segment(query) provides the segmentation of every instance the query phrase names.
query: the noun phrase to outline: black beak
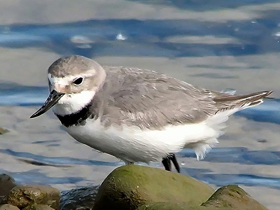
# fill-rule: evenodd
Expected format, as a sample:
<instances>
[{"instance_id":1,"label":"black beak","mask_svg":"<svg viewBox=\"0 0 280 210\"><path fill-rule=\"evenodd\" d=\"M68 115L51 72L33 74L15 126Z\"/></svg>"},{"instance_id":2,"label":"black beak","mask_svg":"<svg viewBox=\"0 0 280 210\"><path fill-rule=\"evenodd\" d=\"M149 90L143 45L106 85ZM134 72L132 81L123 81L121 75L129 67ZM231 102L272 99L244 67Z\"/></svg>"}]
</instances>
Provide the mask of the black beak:
<instances>
[{"instance_id":1,"label":"black beak","mask_svg":"<svg viewBox=\"0 0 280 210\"><path fill-rule=\"evenodd\" d=\"M49 110L50 108L54 106L65 93L60 93L54 90L52 90L49 96L42 107L29 118L34 118L39 116L43 114Z\"/></svg>"}]
</instances>

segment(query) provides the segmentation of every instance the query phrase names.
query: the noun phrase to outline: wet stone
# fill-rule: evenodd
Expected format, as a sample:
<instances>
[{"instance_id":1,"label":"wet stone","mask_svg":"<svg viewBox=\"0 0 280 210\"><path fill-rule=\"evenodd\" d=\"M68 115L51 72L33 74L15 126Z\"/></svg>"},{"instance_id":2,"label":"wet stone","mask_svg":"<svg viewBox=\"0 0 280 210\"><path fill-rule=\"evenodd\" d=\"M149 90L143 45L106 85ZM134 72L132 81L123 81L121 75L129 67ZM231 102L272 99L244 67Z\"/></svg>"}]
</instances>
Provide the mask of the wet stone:
<instances>
[{"instance_id":1,"label":"wet stone","mask_svg":"<svg viewBox=\"0 0 280 210\"><path fill-rule=\"evenodd\" d=\"M77 189L69 190L71 191L62 192L60 204L60 209L63 210L77 210L75 209L83 210L87 210L92 209L92 208L94 204L95 200L99 187L100 186L94 186L92 187L86 187Z\"/></svg>"},{"instance_id":2,"label":"wet stone","mask_svg":"<svg viewBox=\"0 0 280 210\"><path fill-rule=\"evenodd\" d=\"M6 174L1 174L0 177L0 204L2 200L4 197L4 196L8 195L11 189L16 186L15 181L13 178Z\"/></svg>"},{"instance_id":3,"label":"wet stone","mask_svg":"<svg viewBox=\"0 0 280 210\"><path fill-rule=\"evenodd\" d=\"M55 209L59 209L60 192L56 189L49 186L31 185L20 185L22 186L17 186L12 189L7 196L3 199L2 203L5 204L11 204L20 208L24 208L30 205L39 204L45 204Z\"/></svg>"}]
</instances>

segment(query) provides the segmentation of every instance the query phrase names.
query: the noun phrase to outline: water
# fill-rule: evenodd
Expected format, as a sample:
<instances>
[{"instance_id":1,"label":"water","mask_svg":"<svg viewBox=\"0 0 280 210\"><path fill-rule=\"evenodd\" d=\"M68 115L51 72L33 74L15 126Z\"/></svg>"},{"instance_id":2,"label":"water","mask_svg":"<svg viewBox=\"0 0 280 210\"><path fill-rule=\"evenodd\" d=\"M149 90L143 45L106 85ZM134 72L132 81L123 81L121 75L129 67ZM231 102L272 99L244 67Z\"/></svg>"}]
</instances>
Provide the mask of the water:
<instances>
[{"instance_id":1,"label":"water","mask_svg":"<svg viewBox=\"0 0 280 210\"><path fill-rule=\"evenodd\" d=\"M60 53L68 54L77 53L90 57L106 55L107 56L115 56L116 52L120 56L149 56L164 57L209 56L213 55L217 56L230 55L240 56L241 55L249 55L267 52L277 52L279 47L279 38L278 23L279 19L266 19L267 17L262 17L265 19L256 19L252 21L229 21L225 23L213 23L201 22L194 20L145 20L141 21L137 20L90 20L64 24L38 25L31 24L6 26L1 28L0 42L0 46L12 48L38 47ZM218 38L228 37L238 40L236 43L187 43L168 41L169 38L186 35L198 37L209 36L214 36ZM260 46L259 40L266 42L265 45ZM131 50L135 48L136 46L138 50ZM253 66L250 68L257 68Z\"/></svg>"},{"instance_id":2,"label":"water","mask_svg":"<svg viewBox=\"0 0 280 210\"><path fill-rule=\"evenodd\" d=\"M50 184L62 190L69 189L74 187L100 183L109 172L123 163L110 156L96 152L74 141L60 129L59 124L50 113L36 120L27 119L43 103L48 94L46 78L46 69L55 59L62 55L78 54L94 58L104 64L136 66L158 70L197 85L220 90L227 88L237 89L237 93L245 93L267 89L273 89L275 98L267 99L263 105L239 112L230 120L227 132L220 140L221 145L211 151L203 161L197 162L192 150L183 150L178 156L182 166L182 172L216 186L228 184L239 184L246 187L252 195L272 209L279 205L280 187L279 167L280 161L280 149L278 141L280 120L279 91L278 83L279 77L280 28L279 1L250 0L240 1L160 1L116 1L110 4L97 1L93 4L84 2L79 5L74 1L63 1L68 6L57 11L57 2L48 3L48 8L43 5L37 5L42 14L37 12L36 8L27 14L19 12L19 17L2 18L0 29L0 44L2 69L0 71L0 126L11 130L10 134L0 136L1 173L9 173L20 183L29 183ZM263 197L262 190L264 186L268 196ZM152 163L152 167L161 167L160 163ZM30 0L26 5L32 7L34 2ZM97 12L100 10L106 11L107 16ZM17 8L11 3L10 8ZM29 11L26 6L22 11ZM54 17L61 17L60 21Z\"/></svg>"}]
</instances>

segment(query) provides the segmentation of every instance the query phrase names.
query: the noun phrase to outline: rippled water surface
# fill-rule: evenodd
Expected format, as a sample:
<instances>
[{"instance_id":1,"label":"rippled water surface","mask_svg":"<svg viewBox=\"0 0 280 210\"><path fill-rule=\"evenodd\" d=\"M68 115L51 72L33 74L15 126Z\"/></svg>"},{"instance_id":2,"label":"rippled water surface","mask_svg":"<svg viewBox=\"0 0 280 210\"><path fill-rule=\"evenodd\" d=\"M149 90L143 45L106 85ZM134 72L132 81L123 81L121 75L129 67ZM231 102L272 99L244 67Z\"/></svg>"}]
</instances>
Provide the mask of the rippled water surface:
<instances>
[{"instance_id":1,"label":"rippled water surface","mask_svg":"<svg viewBox=\"0 0 280 210\"><path fill-rule=\"evenodd\" d=\"M271 209L278 209L280 192L280 159L279 126L280 122L279 87L280 74L279 70L280 32L280 2L275 0L213 1L167 1L161 0L143 1L139 0L95 1L83 1L63 0L59 2L51 1L39 3L34 0L28 0L24 3L0 3L0 48L1 52L0 87L0 126L11 131L7 134L0 136L0 173L9 173L20 183L31 183L50 184L62 190L83 186L101 183L108 173L123 163L111 156L99 153L86 146L79 144L66 134L51 112L37 119L32 120L28 117L43 103L48 94L46 71L48 67L54 60L63 55L78 54L93 58L103 65L116 65L133 66L157 70L205 88L220 90L233 89L240 93L246 93L263 90L274 90L272 97L259 106L236 113L229 121L225 134L220 139L220 144L208 153L204 161L197 161L192 150L183 150L177 155L184 173L211 184L215 187L227 184L238 184L245 188L253 196ZM151 163L152 167L162 167L160 163Z\"/></svg>"}]
</instances>

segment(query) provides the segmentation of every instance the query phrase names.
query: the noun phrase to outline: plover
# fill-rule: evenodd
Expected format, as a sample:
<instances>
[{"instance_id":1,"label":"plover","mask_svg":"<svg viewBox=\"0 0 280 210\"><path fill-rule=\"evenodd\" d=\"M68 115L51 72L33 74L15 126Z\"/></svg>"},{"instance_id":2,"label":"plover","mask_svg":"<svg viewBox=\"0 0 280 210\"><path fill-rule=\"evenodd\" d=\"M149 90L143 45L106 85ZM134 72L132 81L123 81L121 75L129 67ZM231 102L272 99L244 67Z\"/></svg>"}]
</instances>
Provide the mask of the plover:
<instances>
[{"instance_id":1,"label":"plover","mask_svg":"<svg viewBox=\"0 0 280 210\"><path fill-rule=\"evenodd\" d=\"M135 68L102 66L93 60L79 55L61 57L48 68L48 79L50 94L43 106L30 117L37 117L53 107L53 111L67 131L74 139L95 149L114 156L122 160L127 164L138 162L148 163L154 161L162 161L166 170L171 170L171 160L178 172L181 170L174 154L184 148L190 148L194 150L198 160L203 159L208 151L218 142L217 138L223 133L224 124L229 116L240 110L261 104L264 98L273 92L271 91L264 91L243 95L235 95L199 88L185 82L154 71Z\"/></svg>"}]
</instances>

